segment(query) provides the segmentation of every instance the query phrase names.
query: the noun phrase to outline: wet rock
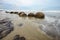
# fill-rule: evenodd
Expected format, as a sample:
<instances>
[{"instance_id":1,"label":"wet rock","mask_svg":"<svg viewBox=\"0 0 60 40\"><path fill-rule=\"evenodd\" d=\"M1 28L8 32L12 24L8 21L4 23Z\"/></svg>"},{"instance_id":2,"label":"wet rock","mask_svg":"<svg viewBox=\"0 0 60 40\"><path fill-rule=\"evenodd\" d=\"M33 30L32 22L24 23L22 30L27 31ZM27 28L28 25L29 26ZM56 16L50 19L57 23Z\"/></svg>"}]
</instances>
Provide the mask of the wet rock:
<instances>
[{"instance_id":1,"label":"wet rock","mask_svg":"<svg viewBox=\"0 0 60 40\"><path fill-rule=\"evenodd\" d=\"M7 11L5 11L5 13L10 13Z\"/></svg>"},{"instance_id":2,"label":"wet rock","mask_svg":"<svg viewBox=\"0 0 60 40\"><path fill-rule=\"evenodd\" d=\"M14 14L18 14L18 12L14 12Z\"/></svg>"},{"instance_id":3,"label":"wet rock","mask_svg":"<svg viewBox=\"0 0 60 40\"><path fill-rule=\"evenodd\" d=\"M22 23L20 24L19 25L19 26L23 26L23 23Z\"/></svg>"},{"instance_id":4,"label":"wet rock","mask_svg":"<svg viewBox=\"0 0 60 40\"><path fill-rule=\"evenodd\" d=\"M34 17L35 15L36 14L30 13L29 12L28 17Z\"/></svg>"},{"instance_id":5,"label":"wet rock","mask_svg":"<svg viewBox=\"0 0 60 40\"><path fill-rule=\"evenodd\" d=\"M35 15L36 18L44 18L45 17L44 13L40 12L37 12Z\"/></svg>"},{"instance_id":6,"label":"wet rock","mask_svg":"<svg viewBox=\"0 0 60 40\"><path fill-rule=\"evenodd\" d=\"M14 39L12 40L20 40L20 36L19 35L15 35Z\"/></svg>"},{"instance_id":7,"label":"wet rock","mask_svg":"<svg viewBox=\"0 0 60 40\"><path fill-rule=\"evenodd\" d=\"M26 40L25 37L20 37L19 35L15 35L14 39L12 40Z\"/></svg>"},{"instance_id":8,"label":"wet rock","mask_svg":"<svg viewBox=\"0 0 60 40\"><path fill-rule=\"evenodd\" d=\"M13 14L15 12L11 11L10 14Z\"/></svg>"},{"instance_id":9,"label":"wet rock","mask_svg":"<svg viewBox=\"0 0 60 40\"><path fill-rule=\"evenodd\" d=\"M7 19L3 20L5 19L1 20L0 21L0 39L4 38L6 36L12 31L13 31L14 27L13 29L13 25L12 22Z\"/></svg>"},{"instance_id":10,"label":"wet rock","mask_svg":"<svg viewBox=\"0 0 60 40\"><path fill-rule=\"evenodd\" d=\"M21 37L20 39L22 40L26 40L25 37Z\"/></svg>"},{"instance_id":11,"label":"wet rock","mask_svg":"<svg viewBox=\"0 0 60 40\"><path fill-rule=\"evenodd\" d=\"M22 17L26 17L27 15L26 16L25 12L20 12L18 15Z\"/></svg>"},{"instance_id":12,"label":"wet rock","mask_svg":"<svg viewBox=\"0 0 60 40\"><path fill-rule=\"evenodd\" d=\"M60 27L59 29L60 26L58 25L59 26L55 25L55 21L54 24L50 23L49 24L40 26L39 28L43 31L49 36L53 38L58 40L59 38L60 40Z\"/></svg>"}]
</instances>

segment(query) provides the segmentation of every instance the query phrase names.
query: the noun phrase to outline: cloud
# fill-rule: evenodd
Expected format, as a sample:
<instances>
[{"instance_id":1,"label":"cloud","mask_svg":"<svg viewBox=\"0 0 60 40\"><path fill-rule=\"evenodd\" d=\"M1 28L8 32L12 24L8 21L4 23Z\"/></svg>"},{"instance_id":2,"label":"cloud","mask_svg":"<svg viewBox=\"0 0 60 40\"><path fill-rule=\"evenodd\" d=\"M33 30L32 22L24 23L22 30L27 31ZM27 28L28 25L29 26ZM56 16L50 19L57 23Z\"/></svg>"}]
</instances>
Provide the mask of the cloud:
<instances>
[{"instance_id":1,"label":"cloud","mask_svg":"<svg viewBox=\"0 0 60 40\"><path fill-rule=\"evenodd\" d=\"M3 0L3 3L5 3L18 6L30 6L34 4L34 0Z\"/></svg>"},{"instance_id":2,"label":"cloud","mask_svg":"<svg viewBox=\"0 0 60 40\"><path fill-rule=\"evenodd\" d=\"M5 3L18 6L30 6L37 5L41 5L41 6L47 3L45 2L48 0L3 0L3 3Z\"/></svg>"},{"instance_id":3,"label":"cloud","mask_svg":"<svg viewBox=\"0 0 60 40\"><path fill-rule=\"evenodd\" d=\"M2 0L2 2L0 1L4 7L5 8L8 6L5 4L11 5L9 6L10 10L12 7L13 9L15 8L10 6L14 6L19 9L29 9L27 10L31 9L32 11L32 9L36 10L34 9L38 10L42 9L43 10L60 10L60 6L59 3L60 5L60 0ZM1 5L1 4L0 3L0 5ZM11 7L11 8L10 9L10 7ZM7 7L7 9L8 9L8 8Z\"/></svg>"}]
</instances>

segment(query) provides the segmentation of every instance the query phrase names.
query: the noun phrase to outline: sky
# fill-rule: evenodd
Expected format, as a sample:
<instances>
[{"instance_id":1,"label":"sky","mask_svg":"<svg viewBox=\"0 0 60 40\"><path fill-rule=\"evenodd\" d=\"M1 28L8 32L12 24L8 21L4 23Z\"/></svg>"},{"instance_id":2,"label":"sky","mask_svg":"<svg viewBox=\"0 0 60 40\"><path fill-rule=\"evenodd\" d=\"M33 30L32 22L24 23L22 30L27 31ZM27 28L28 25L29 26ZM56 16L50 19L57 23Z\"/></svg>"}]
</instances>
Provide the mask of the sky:
<instances>
[{"instance_id":1,"label":"sky","mask_svg":"<svg viewBox=\"0 0 60 40\"><path fill-rule=\"evenodd\" d=\"M60 10L60 0L0 0L0 9L13 10L45 10L43 11L48 10Z\"/></svg>"}]
</instances>

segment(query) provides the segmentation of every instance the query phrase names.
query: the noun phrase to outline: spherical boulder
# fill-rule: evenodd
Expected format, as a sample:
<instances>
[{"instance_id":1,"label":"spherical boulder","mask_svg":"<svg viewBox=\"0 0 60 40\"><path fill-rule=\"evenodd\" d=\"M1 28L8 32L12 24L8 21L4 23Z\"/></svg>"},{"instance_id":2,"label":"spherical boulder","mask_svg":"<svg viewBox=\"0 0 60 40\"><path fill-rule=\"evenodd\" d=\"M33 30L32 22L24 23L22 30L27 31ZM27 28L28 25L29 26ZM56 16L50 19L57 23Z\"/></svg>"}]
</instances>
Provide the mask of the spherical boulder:
<instances>
[{"instance_id":1,"label":"spherical boulder","mask_svg":"<svg viewBox=\"0 0 60 40\"><path fill-rule=\"evenodd\" d=\"M37 12L35 15L36 18L44 18L45 17L44 13L40 12Z\"/></svg>"},{"instance_id":2,"label":"spherical boulder","mask_svg":"<svg viewBox=\"0 0 60 40\"><path fill-rule=\"evenodd\" d=\"M30 13L29 12L28 17L34 17L36 15L34 13Z\"/></svg>"},{"instance_id":3,"label":"spherical boulder","mask_svg":"<svg viewBox=\"0 0 60 40\"><path fill-rule=\"evenodd\" d=\"M11 11L10 14L11 14L15 13Z\"/></svg>"},{"instance_id":4,"label":"spherical boulder","mask_svg":"<svg viewBox=\"0 0 60 40\"><path fill-rule=\"evenodd\" d=\"M14 12L14 14L18 14L18 12Z\"/></svg>"},{"instance_id":5,"label":"spherical boulder","mask_svg":"<svg viewBox=\"0 0 60 40\"><path fill-rule=\"evenodd\" d=\"M22 17L26 17L27 15L26 16L25 12L20 12L18 15Z\"/></svg>"},{"instance_id":6,"label":"spherical boulder","mask_svg":"<svg viewBox=\"0 0 60 40\"><path fill-rule=\"evenodd\" d=\"M5 13L10 13L7 11L5 11Z\"/></svg>"}]
</instances>

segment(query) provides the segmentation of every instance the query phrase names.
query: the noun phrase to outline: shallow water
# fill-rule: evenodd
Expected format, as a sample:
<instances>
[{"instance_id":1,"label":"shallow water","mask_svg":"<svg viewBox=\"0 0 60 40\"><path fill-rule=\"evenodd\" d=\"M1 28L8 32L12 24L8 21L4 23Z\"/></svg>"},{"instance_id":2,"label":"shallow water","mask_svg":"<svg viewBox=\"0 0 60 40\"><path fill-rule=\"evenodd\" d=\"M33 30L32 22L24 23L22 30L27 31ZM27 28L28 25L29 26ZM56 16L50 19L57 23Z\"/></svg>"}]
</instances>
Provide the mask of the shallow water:
<instances>
[{"instance_id":1,"label":"shallow water","mask_svg":"<svg viewBox=\"0 0 60 40\"><path fill-rule=\"evenodd\" d=\"M46 15L45 19L38 19L33 17L31 19L30 17L20 17L17 15L16 14L10 14L9 13L8 14L3 12L0 13L0 20L4 19L4 18L9 18L12 22L14 24L14 31L13 31L11 33L2 39L2 40L13 40L14 36L17 35L17 34L20 35L22 37L22 36L26 38L26 40L54 40L54 38L50 35L47 34L48 31L50 31L50 33L52 33L52 35L54 34L54 31L57 31L55 35L55 36L60 35L60 19L56 19L52 17L47 17ZM53 32L51 32L52 30L51 29L49 30L49 27L53 27L54 31ZM58 38L56 40L59 40ZM56 30L55 30L56 27ZM50 26L48 27L48 26ZM47 30L48 29L48 31ZM53 26L52 26L53 25ZM47 27L47 28L46 27ZM44 31L45 30L45 31ZM46 31L47 31L47 32Z\"/></svg>"}]
</instances>

